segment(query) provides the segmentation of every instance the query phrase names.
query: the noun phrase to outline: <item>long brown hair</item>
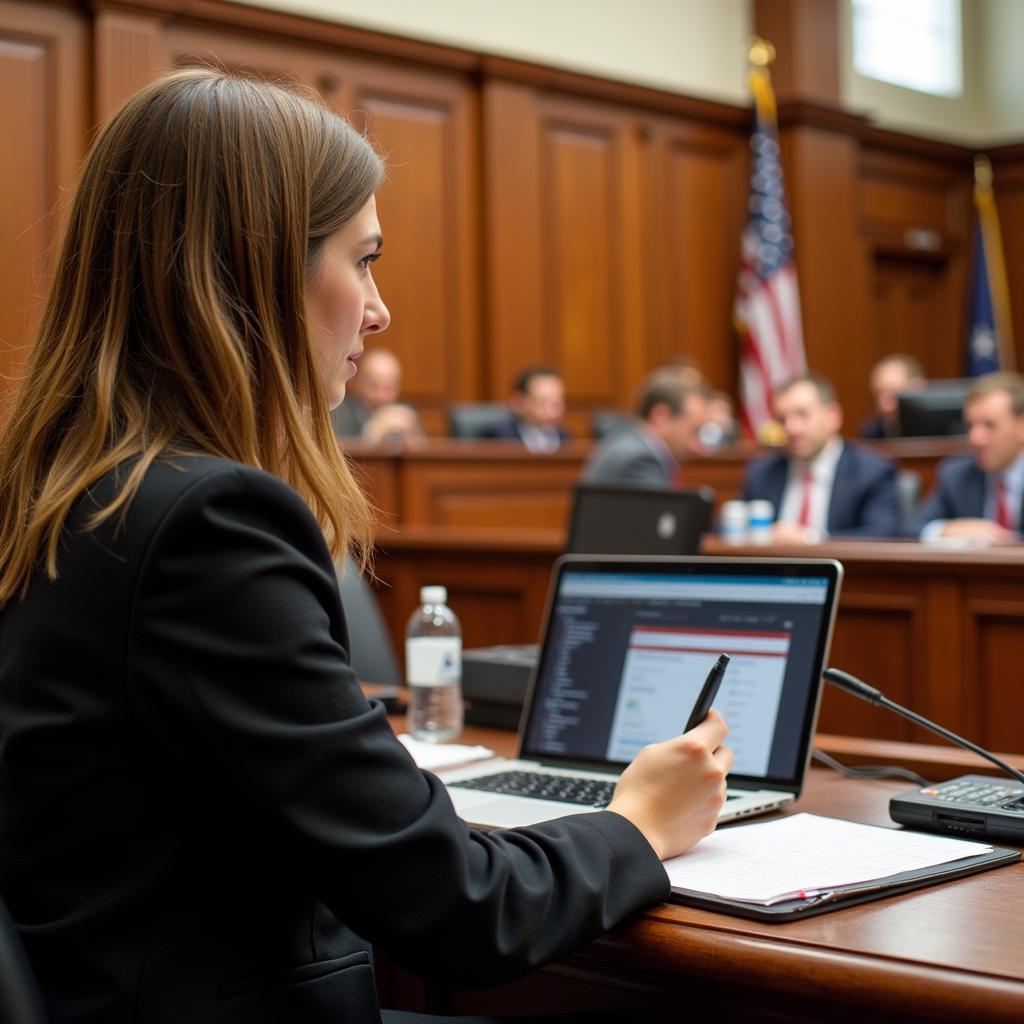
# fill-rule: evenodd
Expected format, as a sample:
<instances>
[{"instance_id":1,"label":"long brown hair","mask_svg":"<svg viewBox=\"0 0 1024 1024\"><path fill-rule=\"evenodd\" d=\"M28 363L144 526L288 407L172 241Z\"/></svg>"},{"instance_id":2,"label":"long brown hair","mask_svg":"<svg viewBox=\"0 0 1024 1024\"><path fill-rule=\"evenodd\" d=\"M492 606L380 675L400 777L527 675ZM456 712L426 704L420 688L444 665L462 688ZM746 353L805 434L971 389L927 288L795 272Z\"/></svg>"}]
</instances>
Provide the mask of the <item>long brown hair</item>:
<instances>
[{"instance_id":1,"label":"long brown hair","mask_svg":"<svg viewBox=\"0 0 1024 1024\"><path fill-rule=\"evenodd\" d=\"M353 218L382 182L383 164L369 143L344 119L289 89L207 68L172 72L134 95L100 132L83 167L37 339L7 428L0 440L0 605L26 588L37 566L55 578L60 536L71 507L88 487L125 459L135 459L115 500L91 519L93 526L128 506L152 461L169 452L201 452L261 468L282 477L302 495L320 522L335 556L350 548L364 565L372 543L373 517L335 440L304 316L305 285L316 270L324 238Z\"/></svg>"}]
</instances>

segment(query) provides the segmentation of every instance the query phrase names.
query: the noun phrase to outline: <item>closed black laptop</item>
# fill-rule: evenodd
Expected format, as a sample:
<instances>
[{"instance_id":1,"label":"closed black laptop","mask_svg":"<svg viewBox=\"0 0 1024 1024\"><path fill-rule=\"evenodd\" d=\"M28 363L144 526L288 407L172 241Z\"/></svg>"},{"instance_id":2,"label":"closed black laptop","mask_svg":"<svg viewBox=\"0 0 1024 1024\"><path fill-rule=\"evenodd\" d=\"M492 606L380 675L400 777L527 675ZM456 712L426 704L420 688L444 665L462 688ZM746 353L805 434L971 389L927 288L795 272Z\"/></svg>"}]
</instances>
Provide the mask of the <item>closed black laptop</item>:
<instances>
[{"instance_id":1,"label":"closed black laptop","mask_svg":"<svg viewBox=\"0 0 1024 1024\"><path fill-rule=\"evenodd\" d=\"M698 553L702 536L711 529L713 492L707 488L695 490L633 488L579 483L575 490L566 552L573 554L689 555Z\"/></svg>"}]
</instances>

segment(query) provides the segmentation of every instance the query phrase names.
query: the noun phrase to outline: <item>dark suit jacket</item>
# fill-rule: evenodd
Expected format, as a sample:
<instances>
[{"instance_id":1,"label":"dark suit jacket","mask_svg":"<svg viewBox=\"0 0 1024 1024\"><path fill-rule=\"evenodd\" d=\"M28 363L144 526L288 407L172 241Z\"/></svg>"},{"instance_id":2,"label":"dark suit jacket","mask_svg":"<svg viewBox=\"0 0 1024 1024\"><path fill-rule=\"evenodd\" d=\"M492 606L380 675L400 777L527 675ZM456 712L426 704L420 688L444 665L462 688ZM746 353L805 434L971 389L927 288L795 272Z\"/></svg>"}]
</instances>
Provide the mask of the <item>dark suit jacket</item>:
<instances>
[{"instance_id":1,"label":"dark suit jacket","mask_svg":"<svg viewBox=\"0 0 1024 1024\"><path fill-rule=\"evenodd\" d=\"M845 444L836 469L827 520L827 529L830 535L856 537L891 537L899 534L899 514L895 490L895 468L890 462L870 452ZM788 473L788 457L783 454L753 461L746 469L743 496L745 500L768 499L779 513Z\"/></svg>"},{"instance_id":2,"label":"dark suit jacket","mask_svg":"<svg viewBox=\"0 0 1024 1024\"><path fill-rule=\"evenodd\" d=\"M0 610L0 889L21 931L45 995L51 1022L145 1022L149 1024L379 1022L369 948L375 942L401 965L449 983L475 985L508 979L589 940L635 909L668 895L666 874L645 840L624 818L604 811L514 832L475 832L458 819L437 777L418 770L393 734L381 705L365 700L348 665L346 627L331 559L316 521L296 494L273 476L219 459L196 457L158 462L149 470L120 530L117 517L91 533L82 527L95 502L80 501L67 528L55 582L37 575L25 597ZM94 488L95 501L105 505L115 485L109 476Z\"/></svg>"},{"instance_id":3,"label":"dark suit jacket","mask_svg":"<svg viewBox=\"0 0 1024 1024\"><path fill-rule=\"evenodd\" d=\"M930 521L960 518L980 518L984 516L987 480L984 472L977 464L973 456L967 454L944 458L937 467L935 484L933 489L920 506L912 522L911 531L914 536L918 535Z\"/></svg>"},{"instance_id":4,"label":"dark suit jacket","mask_svg":"<svg viewBox=\"0 0 1024 1024\"><path fill-rule=\"evenodd\" d=\"M506 421L485 431L483 436L488 439L494 439L517 440L521 442L524 440L522 422L518 417L510 416ZM559 427L557 431L560 444L570 440L571 434Z\"/></svg>"},{"instance_id":5,"label":"dark suit jacket","mask_svg":"<svg viewBox=\"0 0 1024 1024\"><path fill-rule=\"evenodd\" d=\"M331 415L336 435L340 437L360 437L365 424L372 418L373 410L356 395L348 395L341 404L332 411Z\"/></svg>"},{"instance_id":6,"label":"dark suit jacket","mask_svg":"<svg viewBox=\"0 0 1024 1024\"><path fill-rule=\"evenodd\" d=\"M667 488L675 485L679 469L669 453L654 443L640 424L632 422L614 431L600 442L591 454L584 468L582 477L586 482L657 488Z\"/></svg>"}]
</instances>

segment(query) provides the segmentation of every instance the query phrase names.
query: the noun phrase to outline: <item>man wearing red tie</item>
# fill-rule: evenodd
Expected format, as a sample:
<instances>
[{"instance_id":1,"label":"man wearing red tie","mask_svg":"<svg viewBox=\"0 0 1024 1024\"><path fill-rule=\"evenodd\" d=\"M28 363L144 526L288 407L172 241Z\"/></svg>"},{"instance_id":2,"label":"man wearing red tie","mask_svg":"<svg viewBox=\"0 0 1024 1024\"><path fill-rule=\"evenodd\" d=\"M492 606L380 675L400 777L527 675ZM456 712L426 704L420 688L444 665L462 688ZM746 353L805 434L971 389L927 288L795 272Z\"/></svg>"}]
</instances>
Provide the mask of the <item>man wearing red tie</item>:
<instances>
[{"instance_id":1,"label":"man wearing red tie","mask_svg":"<svg viewBox=\"0 0 1024 1024\"><path fill-rule=\"evenodd\" d=\"M766 499L778 510L772 538L779 543L814 543L830 537L892 537L899 532L899 516L895 490L895 470L891 462L843 441L841 436L842 412L830 382L817 374L807 374L788 381L775 392L774 402L776 417L782 425L786 440L786 453L754 461L746 469L743 497L747 500Z\"/></svg>"},{"instance_id":2,"label":"man wearing red tie","mask_svg":"<svg viewBox=\"0 0 1024 1024\"><path fill-rule=\"evenodd\" d=\"M1024 491L1024 378L1013 372L996 372L978 378L964 400L964 414L971 454L946 458L939 464L935 488L924 502L915 519L914 532L921 540L947 539L982 544L1016 543L1020 541L1022 495Z\"/></svg>"}]
</instances>

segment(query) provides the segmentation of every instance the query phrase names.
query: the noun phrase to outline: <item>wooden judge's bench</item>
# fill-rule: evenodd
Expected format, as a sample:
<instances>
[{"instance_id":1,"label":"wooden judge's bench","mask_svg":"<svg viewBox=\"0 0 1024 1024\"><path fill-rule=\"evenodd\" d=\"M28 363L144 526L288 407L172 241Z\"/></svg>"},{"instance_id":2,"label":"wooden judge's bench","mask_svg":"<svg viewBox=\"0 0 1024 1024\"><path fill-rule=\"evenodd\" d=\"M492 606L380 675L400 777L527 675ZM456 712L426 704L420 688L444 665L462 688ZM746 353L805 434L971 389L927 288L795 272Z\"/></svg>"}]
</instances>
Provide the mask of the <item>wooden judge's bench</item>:
<instances>
[{"instance_id":1,"label":"wooden judge's bench","mask_svg":"<svg viewBox=\"0 0 1024 1024\"><path fill-rule=\"evenodd\" d=\"M590 447L582 442L546 456L530 455L518 444L439 441L416 448L351 450L382 516L376 570L381 582L377 595L399 652L405 621L423 583L443 582L462 621L466 647L536 641L543 613L551 565L563 548L572 488ZM835 542L802 548L728 548L710 538L705 551L718 554L838 557L846 569L830 662L869 681L890 697L994 750L1022 750L1024 635L1024 547L967 551L936 550L913 542ZM898 717L831 690L823 698L821 729L828 733L896 740L924 740L930 736ZM686 465L687 484L713 486L720 501L739 494L744 465L757 449L738 447ZM948 442L906 441L878 447L921 475L927 489L939 457L957 449Z\"/></svg>"}]
</instances>

